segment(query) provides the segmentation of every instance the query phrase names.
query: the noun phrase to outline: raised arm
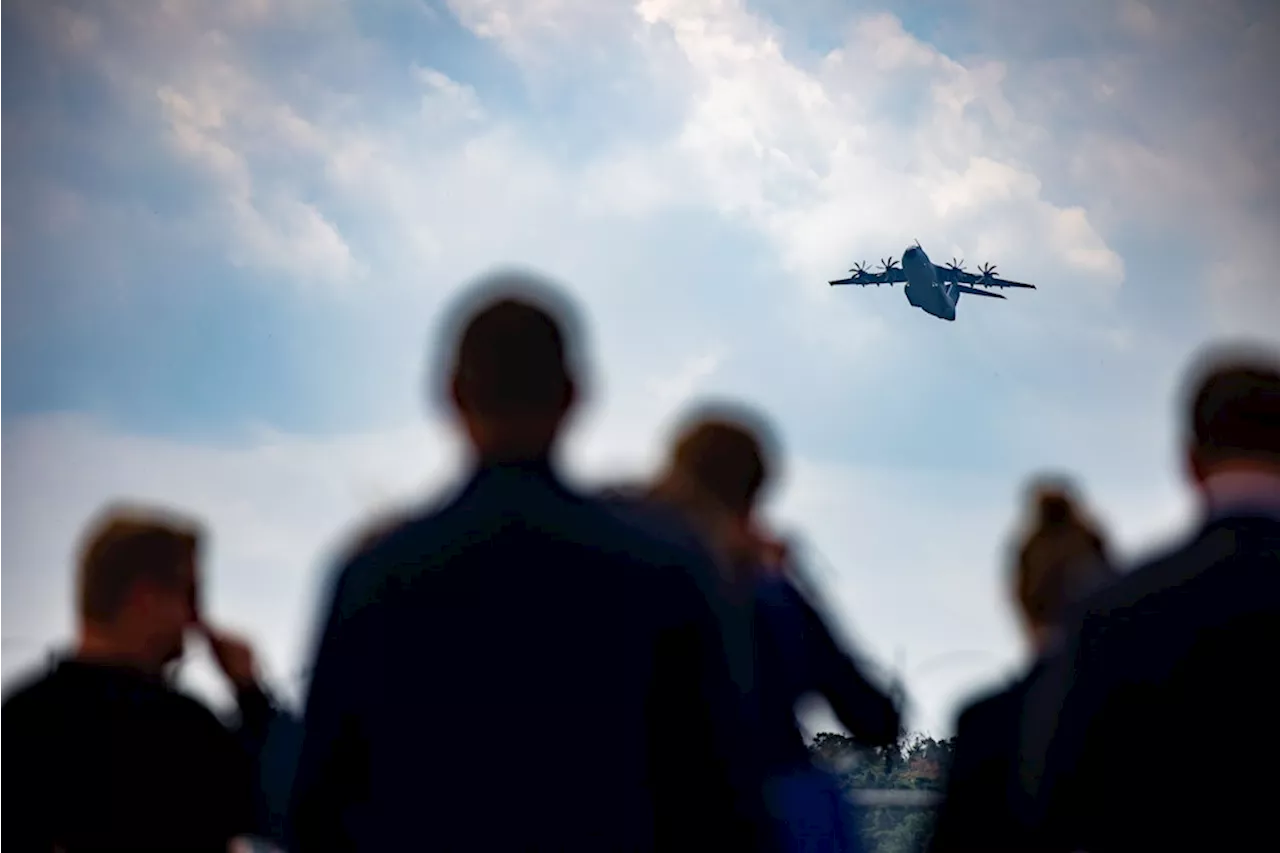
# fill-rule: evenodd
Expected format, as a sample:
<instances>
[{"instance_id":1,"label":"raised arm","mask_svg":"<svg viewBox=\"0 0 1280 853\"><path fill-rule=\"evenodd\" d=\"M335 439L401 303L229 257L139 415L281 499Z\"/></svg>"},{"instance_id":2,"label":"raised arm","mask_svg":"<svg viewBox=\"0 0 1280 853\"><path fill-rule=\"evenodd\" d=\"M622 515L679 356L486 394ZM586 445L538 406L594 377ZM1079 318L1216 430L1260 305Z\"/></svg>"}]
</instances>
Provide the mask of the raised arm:
<instances>
[{"instance_id":1,"label":"raised arm","mask_svg":"<svg viewBox=\"0 0 1280 853\"><path fill-rule=\"evenodd\" d=\"M901 731L900 713L892 698L869 680L850 654L836 641L824 619L792 586L788 593L800 614L809 650L817 689L825 696L839 720L854 739L868 746L887 746L896 743Z\"/></svg>"}]
</instances>

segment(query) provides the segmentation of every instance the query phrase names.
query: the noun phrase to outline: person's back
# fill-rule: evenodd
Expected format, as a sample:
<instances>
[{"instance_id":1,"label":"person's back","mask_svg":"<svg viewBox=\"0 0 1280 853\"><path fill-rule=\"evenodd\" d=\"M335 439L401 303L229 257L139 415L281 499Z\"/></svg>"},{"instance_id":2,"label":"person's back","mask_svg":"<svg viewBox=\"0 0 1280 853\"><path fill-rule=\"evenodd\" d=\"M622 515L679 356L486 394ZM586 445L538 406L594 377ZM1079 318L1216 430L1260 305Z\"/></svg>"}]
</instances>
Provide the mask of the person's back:
<instances>
[{"instance_id":1,"label":"person's back","mask_svg":"<svg viewBox=\"0 0 1280 853\"><path fill-rule=\"evenodd\" d=\"M41 849L52 840L67 850L109 849L226 851L228 840L255 830L251 755L207 708L160 681L127 668L90 665L67 659L46 674L21 686L5 699L3 715L7 743L3 767L8 781L5 838L16 849Z\"/></svg>"},{"instance_id":2,"label":"person's back","mask_svg":"<svg viewBox=\"0 0 1280 853\"><path fill-rule=\"evenodd\" d=\"M1274 692L1267 677L1280 653L1280 370L1246 363L1216 369L1202 381L1191 405L1191 469L1205 502L1205 521L1183 545L1133 571L1091 600L1070 639L1041 708L1060 707L1047 751L1029 740L1028 757L1043 762L1043 780L1038 792L1047 847L1058 850L1201 849L1246 849L1272 833L1266 809L1280 792L1271 769L1280 751L1268 737L1241 740L1239 732L1260 731L1270 718Z\"/></svg>"},{"instance_id":3,"label":"person's back","mask_svg":"<svg viewBox=\"0 0 1280 853\"><path fill-rule=\"evenodd\" d=\"M539 352L536 329L552 322L527 306L500 302L467 327L455 376L455 398L478 451L474 476L454 499L385 535L341 570L313 674L304 747L295 792L294 827L296 849L400 849L425 845L442 849L647 850L742 846L751 843L750 808L729 768L737 712L715 622L694 581L701 556L628 523L603 503L580 496L557 477L548 449L572 396L559 354ZM478 384L539 362L544 374L525 373L526 382L542 383L543 399L526 400L522 431L509 428L514 418ZM517 321L477 354L477 326L505 311ZM539 402L545 412L540 431L533 415Z\"/></svg>"},{"instance_id":4,"label":"person's back","mask_svg":"<svg viewBox=\"0 0 1280 853\"><path fill-rule=\"evenodd\" d=\"M1048 826L1054 849L1073 849L1088 838L1088 850L1162 849L1187 844L1239 849L1233 842L1258 839L1271 830L1258 821L1280 792L1270 768L1280 757L1280 750L1266 737L1239 747L1239 732L1256 730L1270 719L1274 690L1266 675L1280 658L1280 521L1240 517L1210 523L1185 545L1138 568L1090 602L1065 659L1078 673L1060 713L1062 721L1046 774L1054 800Z\"/></svg>"}]
</instances>

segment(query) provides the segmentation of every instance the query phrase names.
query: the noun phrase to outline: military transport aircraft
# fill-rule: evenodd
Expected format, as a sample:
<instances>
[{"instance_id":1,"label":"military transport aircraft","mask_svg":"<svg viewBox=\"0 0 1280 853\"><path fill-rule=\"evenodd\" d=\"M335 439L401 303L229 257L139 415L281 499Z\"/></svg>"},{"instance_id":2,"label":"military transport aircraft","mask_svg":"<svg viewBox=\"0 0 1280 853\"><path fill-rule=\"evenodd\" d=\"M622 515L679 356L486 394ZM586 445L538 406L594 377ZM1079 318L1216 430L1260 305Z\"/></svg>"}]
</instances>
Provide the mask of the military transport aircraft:
<instances>
[{"instance_id":1,"label":"military transport aircraft","mask_svg":"<svg viewBox=\"0 0 1280 853\"><path fill-rule=\"evenodd\" d=\"M953 261L945 266L933 264L918 242L903 252L900 268L892 257L881 261L881 272L869 272L864 264L857 264L849 271L854 274L846 279L830 281L830 285L873 285L905 283L904 290L910 304L936 317L949 321L955 321L957 304L962 293L1005 299L1003 295L977 289L981 287L1020 288L1035 289L1035 285L997 278L995 265L985 264L979 267L979 275L964 270L962 261Z\"/></svg>"}]
</instances>

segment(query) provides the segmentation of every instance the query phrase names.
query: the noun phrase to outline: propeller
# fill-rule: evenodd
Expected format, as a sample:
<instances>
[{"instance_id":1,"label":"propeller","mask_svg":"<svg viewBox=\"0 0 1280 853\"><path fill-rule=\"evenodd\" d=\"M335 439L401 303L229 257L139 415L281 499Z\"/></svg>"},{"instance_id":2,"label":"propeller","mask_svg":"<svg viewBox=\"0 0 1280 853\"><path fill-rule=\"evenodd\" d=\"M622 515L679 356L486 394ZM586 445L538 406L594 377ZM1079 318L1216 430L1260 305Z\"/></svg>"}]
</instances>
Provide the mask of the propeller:
<instances>
[{"instance_id":1,"label":"propeller","mask_svg":"<svg viewBox=\"0 0 1280 853\"><path fill-rule=\"evenodd\" d=\"M897 263L891 255L887 260L882 259L881 266L883 272L886 276L891 270L895 268ZM890 281L890 286L892 286L894 282Z\"/></svg>"},{"instance_id":2,"label":"propeller","mask_svg":"<svg viewBox=\"0 0 1280 853\"><path fill-rule=\"evenodd\" d=\"M979 270L984 278L991 278L996 276L996 265L988 263L980 265Z\"/></svg>"},{"instance_id":3,"label":"propeller","mask_svg":"<svg viewBox=\"0 0 1280 853\"><path fill-rule=\"evenodd\" d=\"M855 266L848 271L855 274L853 275L861 277L868 274L868 271L866 267L866 262L855 262Z\"/></svg>"},{"instance_id":4,"label":"propeller","mask_svg":"<svg viewBox=\"0 0 1280 853\"><path fill-rule=\"evenodd\" d=\"M956 284L960 283L963 272L964 274L963 260L957 261L954 257L944 268L953 274L949 277L943 274L943 281L949 280Z\"/></svg>"}]
</instances>

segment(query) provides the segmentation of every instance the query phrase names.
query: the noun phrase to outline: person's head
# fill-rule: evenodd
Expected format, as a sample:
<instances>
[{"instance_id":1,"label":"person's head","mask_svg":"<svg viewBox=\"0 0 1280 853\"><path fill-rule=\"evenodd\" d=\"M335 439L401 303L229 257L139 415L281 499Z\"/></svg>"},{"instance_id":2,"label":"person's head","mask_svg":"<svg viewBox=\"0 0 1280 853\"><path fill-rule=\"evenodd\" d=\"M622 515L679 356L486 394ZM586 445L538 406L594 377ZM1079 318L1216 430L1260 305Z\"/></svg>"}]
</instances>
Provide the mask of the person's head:
<instances>
[{"instance_id":1,"label":"person's head","mask_svg":"<svg viewBox=\"0 0 1280 853\"><path fill-rule=\"evenodd\" d=\"M763 418L742 407L710 402L696 409L678 431L669 456L668 471L690 482L706 499L716 502L723 510L740 519L747 519L753 514L763 491L774 476L771 436Z\"/></svg>"},{"instance_id":2,"label":"person's head","mask_svg":"<svg viewBox=\"0 0 1280 853\"><path fill-rule=\"evenodd\" d=\"M1101 533L1083 514L1065 481L1045 479L1033 485L1030 527L1017 542L1014 558L1012 592L1025 629L1034 647L1040 648L1060 625L1069 606L1113 576L1107 545Z\"/></svg>"},{"instance_id":3,"label":"person's head","mask_svg":"<svg viewBox=\"0 0 1280 853\"><path fill-rule=\"evenodd\" d=\"M700 522L704 529L723 541L730 533L741 534L749 527L765 489L775 477L773 443L769 428L761 417L742 407L712 403L699 406L685 421L678 431L663 473L654 491L655 495L677 504Z\"/></svg>"},{"instance_id":4,"label":"person's head","mask_svg":"<svg viewBox=\"0 0 1280 853\"><path fill-rule=\"evenodd\" d=\"M550 452L565 419L577 401L578 385L572 365L572 314L566 302L549 285L521 274L502 274L490 278L473 291L459 313L461 330L452 357L448 382L450 402L461 419L474 448L481 458L542 456Z\"/></svg>"},{"instance_id":5,"label":"person's head","mask_svg":"<svg viewBox=\"0 0 1280 853\"><path fill-rule=\"evenodd\" d=\"M202 534L196 526L159 512L112 506L90 524L80 549L77 576L77 603L82 639L91 638L98 648L117 654L145 667L157 669L183 656L185 631L198 621L198 555Z\"/></svg>"},{"instance_id":6,"label":"person's head","mask_svg":"<svg viewBox=\"0 0 1280 853\"><path fill-rule=\"evenodd\" d=\"M1216 473L1245 469L1270 471L1280 475L1280 354L1237 347L1214 349L1202 357L1190 377L1185 429L1190 473L1196 484L1202 484Z\"/></svg>"}]
</instances>

